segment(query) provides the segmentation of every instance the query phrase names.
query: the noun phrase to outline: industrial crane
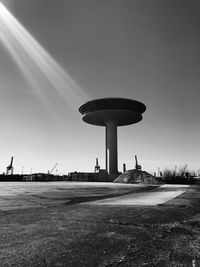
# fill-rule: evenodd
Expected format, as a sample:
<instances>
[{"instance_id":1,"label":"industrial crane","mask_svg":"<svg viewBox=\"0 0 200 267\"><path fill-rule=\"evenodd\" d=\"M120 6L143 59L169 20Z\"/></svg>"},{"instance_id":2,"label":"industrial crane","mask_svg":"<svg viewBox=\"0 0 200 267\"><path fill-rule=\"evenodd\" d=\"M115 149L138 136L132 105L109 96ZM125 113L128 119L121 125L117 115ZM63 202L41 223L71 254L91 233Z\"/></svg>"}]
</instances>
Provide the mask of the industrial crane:
<instances>
[{"instance_id":1,"label":"industrial crane","mask_svg":"<svg viewBox=\"0 0 200 267\"><path fill-rule=\"evenodd\" d=\"M136 161L135 168L137 170L141 170L142 169L141 165L139 165L137 160L137 156L135 154L135 163Z\"/></svg>"},{"instance_id":2,"label":"industrial crane","mask_svg":"<svg viewBox=\"0 0 200 267\"><path fill-rule=\"evenodd\" d=\"M98 162L98 158L96 158L96 164L94 170L95 173L98 173L100 171L100 167Z\"/></svg>"},{"instance_id":3,"label":"industrial crane","mask_svg":"<svg viewBox=\"0 0 200 267\"><path fill-rule=\"evenodd\" d=\"M58 164L56 163L51 170L52 171L48 171L48 174L51 174Z\"/></svg>"},{"instance_id":4,"label":"industrial crane","mask_svg":"<svg viewBox=\"0 0 200 267\"><path fill-rule=\"evenodd\" d=\"M8 167L7 165L6 171L6 175L10 175L9 174L13 175L14 168L13 167L13 157L11 157L11 161L9 165Z\"/></svg>"}]
</instances>

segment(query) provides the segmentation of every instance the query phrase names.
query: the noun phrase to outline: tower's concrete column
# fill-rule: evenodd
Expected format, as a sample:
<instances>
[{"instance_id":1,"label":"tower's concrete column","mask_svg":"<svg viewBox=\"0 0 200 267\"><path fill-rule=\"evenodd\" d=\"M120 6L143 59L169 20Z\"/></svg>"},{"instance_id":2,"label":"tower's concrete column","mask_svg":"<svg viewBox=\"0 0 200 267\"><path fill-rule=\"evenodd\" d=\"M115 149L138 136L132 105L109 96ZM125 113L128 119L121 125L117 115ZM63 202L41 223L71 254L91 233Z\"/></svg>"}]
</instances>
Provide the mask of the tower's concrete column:
<instances>
[{"instance_id":1,"label":"tower's concrete column","mask_svg":"<svg viewBox=\"0 0 200 267\"><path fill-rule=\"evenodd\" d=\"M107 122L106 125L106 169L109 175L110 179L114 179L117 175L118 171L118 165L117 146L117 125L113 122Z\"/></svg>"}]
</instances>

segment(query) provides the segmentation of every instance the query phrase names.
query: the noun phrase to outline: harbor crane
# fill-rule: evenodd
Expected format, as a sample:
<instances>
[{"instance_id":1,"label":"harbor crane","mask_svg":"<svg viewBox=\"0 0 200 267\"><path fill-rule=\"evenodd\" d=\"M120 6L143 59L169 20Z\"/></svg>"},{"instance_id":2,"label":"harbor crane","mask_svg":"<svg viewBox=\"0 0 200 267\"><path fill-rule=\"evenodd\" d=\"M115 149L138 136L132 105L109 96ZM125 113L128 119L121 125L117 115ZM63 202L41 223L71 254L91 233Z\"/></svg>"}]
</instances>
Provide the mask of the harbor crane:
<instances>
[{"instance_id":1,"label":"harbor crane","mask_svg":"<svg viewBox=\"0 0 200 267\"><path fill-rule=\"evenodd\" d=\"M135 163L136 161L135 168L137 170L141 170L142 169L141 165L139 165L137 160L137 156L135 154Z\"/></svg>"},{"instance_id":2,"label":"harbor crane","mask_svg":"<svg viewBox=\"0 0 200 267\"><path fill-rule=\"evenodd\" d=\"M8 174L13 175L14 168L13 167L13 157L11 157L11 161L9 165L7 166L6 171L6 175L10 175Z\"/></svg>"},{"instance_id":3,"label":"harbor crane","mask_svg":"<svg viewBox=\"0 0 200 267\"><path fill-rule=\"evenodd\" d=\"M100 167L98 162L98 158L96 158L96 164L94 170L95 173L98 173L100 171Z\"/></svg>"},{"instance_id":4,"label":"harbor crane","mask_svg":"<svg viewBox=\"0 0 200 267\"><path fill-rule=\"evenodd\" d=\"M52 171L48 171L48 174L51 174L58 164L56 163L51 170Z\"/></svg>"}]
</instances>

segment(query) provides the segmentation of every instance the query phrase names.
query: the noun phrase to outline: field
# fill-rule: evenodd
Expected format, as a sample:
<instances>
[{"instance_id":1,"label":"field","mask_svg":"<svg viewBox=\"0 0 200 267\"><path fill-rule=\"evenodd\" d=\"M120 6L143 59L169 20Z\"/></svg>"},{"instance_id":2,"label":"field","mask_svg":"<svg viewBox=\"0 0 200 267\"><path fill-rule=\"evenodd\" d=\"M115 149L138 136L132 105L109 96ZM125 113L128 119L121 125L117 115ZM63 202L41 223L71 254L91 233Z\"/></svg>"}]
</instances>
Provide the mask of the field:
<instances>
[{"instance_id":1,"label":"field","mask_svg":"<svg viewBox=\"0 0 200 267\"><path fill-rule=\"evenodd\" d=\"M104 267L119 266L192 266L200 266L200 186L196 185L189 186L181 185L148 186L142 185L129 185L106 183L45 182L9 182L0 182L0 266L70 266Z\"/></svg>"}]
</instances>

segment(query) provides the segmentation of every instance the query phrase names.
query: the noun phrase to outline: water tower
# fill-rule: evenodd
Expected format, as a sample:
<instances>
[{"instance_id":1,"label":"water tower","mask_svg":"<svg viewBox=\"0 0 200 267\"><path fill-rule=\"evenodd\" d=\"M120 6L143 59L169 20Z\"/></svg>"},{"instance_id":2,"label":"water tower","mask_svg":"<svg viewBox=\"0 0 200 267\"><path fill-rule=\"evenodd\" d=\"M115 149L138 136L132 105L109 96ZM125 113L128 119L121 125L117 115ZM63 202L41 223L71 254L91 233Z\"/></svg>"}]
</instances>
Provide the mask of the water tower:
<instances>
[{"instance_id":1,"label":"water tower","mask_svg":"<svg viewBox=\"0 0 200 267\"><path fill-rule=\"evenodd\" d=\"M100 126L104 126L106 130L106 161L105 159L106 165L106 169L109 175L109 180L112 180L118 176L118 172L117 139L117 126L123 126L133 124L138 122L142 120L142 114L146 110L146 106L142 103L135 100L128 99L122 98L101 98L103 99L98 99L90 101L80 106L79 110L83 117L82 119L87 123Z\"/></svg>"}]
</instances>

